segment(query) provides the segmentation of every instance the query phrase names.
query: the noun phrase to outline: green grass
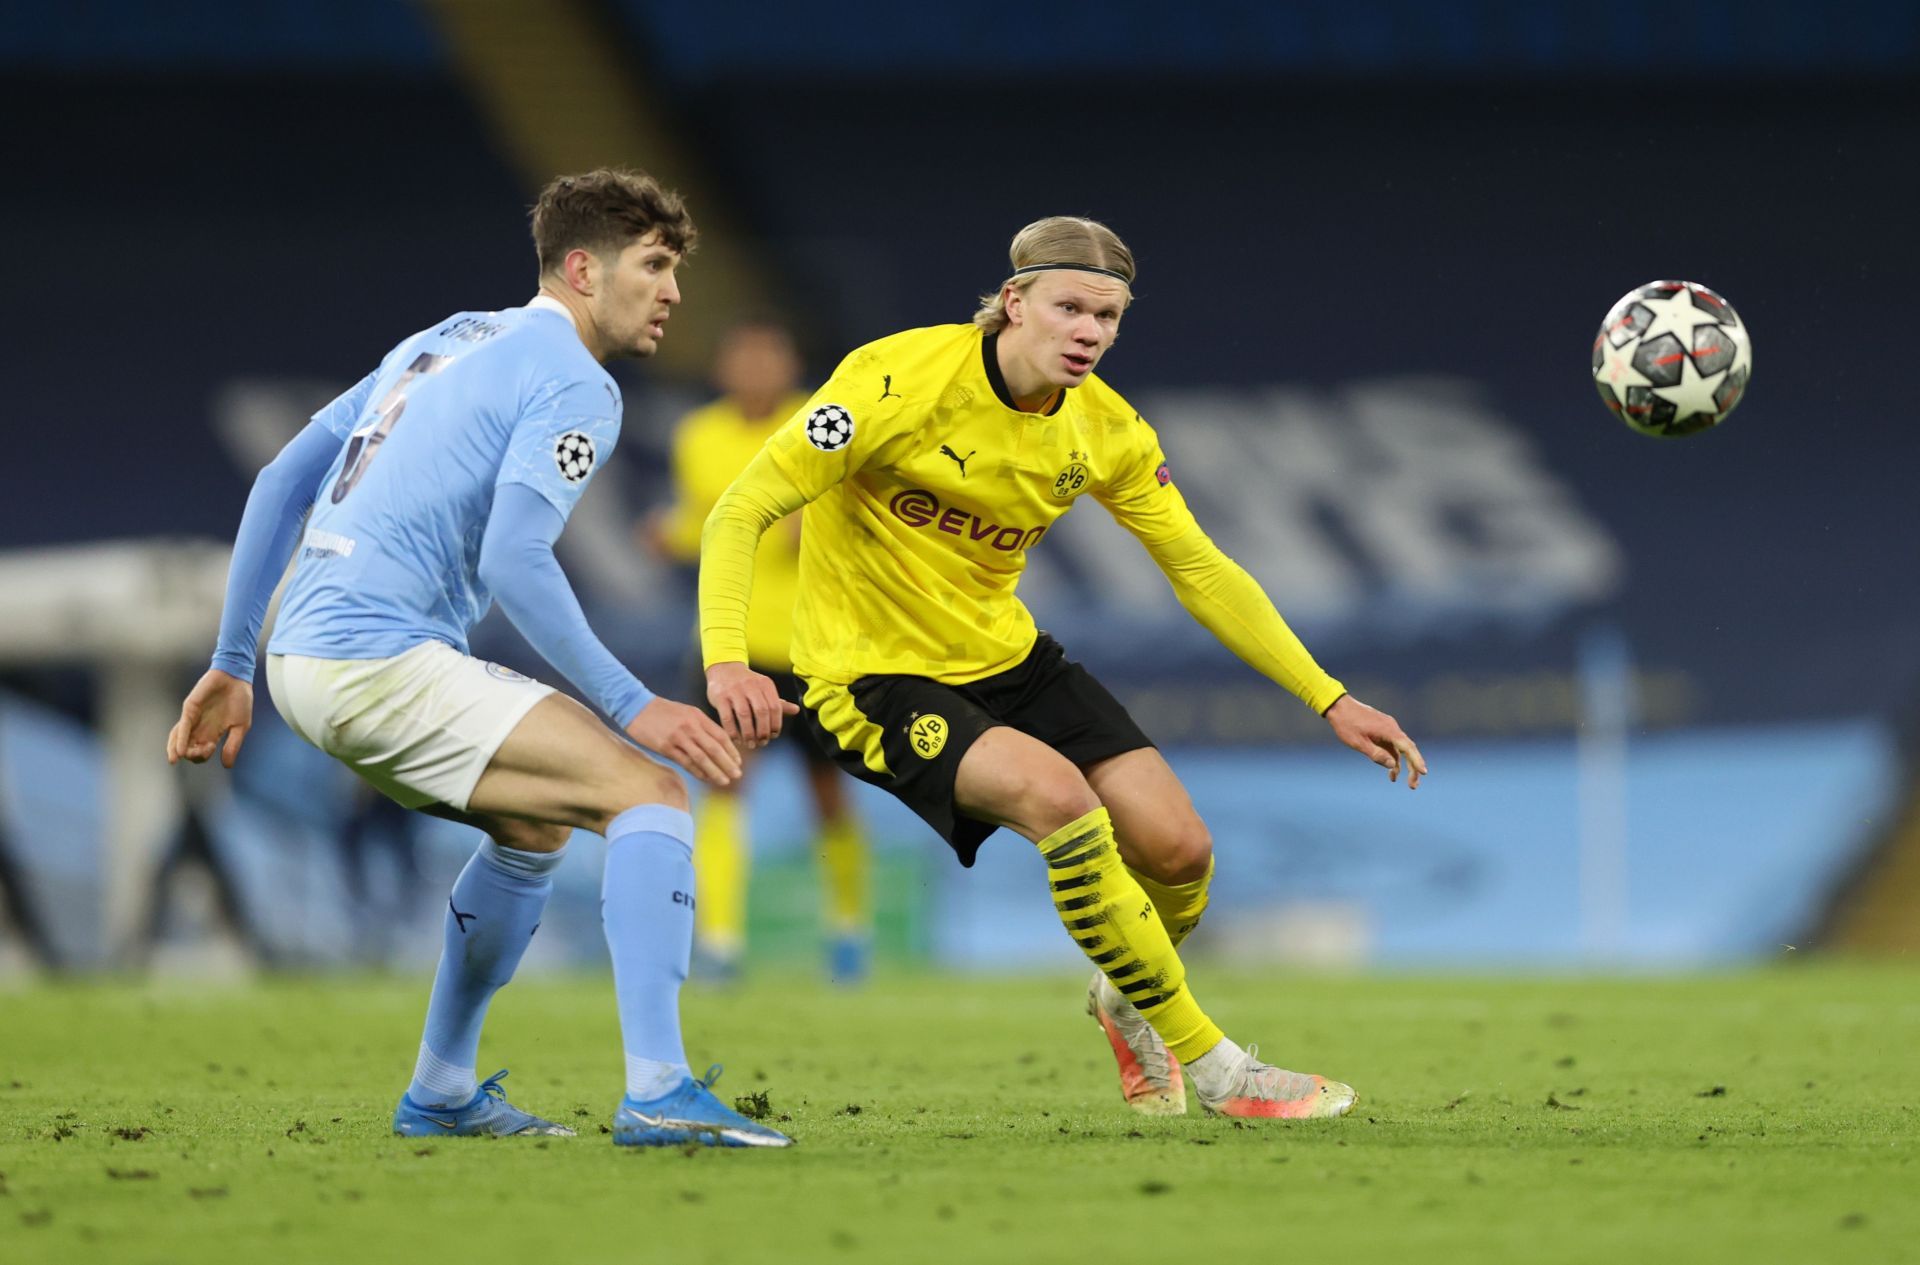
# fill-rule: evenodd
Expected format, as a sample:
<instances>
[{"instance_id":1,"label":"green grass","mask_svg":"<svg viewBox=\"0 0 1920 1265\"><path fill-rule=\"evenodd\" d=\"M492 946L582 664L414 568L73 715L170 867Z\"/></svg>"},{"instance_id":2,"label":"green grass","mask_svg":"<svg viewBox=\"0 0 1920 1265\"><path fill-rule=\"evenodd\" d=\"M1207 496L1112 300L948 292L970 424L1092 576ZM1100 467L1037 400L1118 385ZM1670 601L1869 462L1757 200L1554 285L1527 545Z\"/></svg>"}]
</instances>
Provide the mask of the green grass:
<instances>
[{"instance_id":1,"label":"green grass","mask_svg":"<svg viewBox=\"0 0 1920 1265\"><path fill-rule=\"evenodd\" d=\"M421 980L286 980L226 990L79 984L0 993L0 1261L48 1261L666 1261L1134 1261L1810 1262L1920 1260L1920 971L1805 964L1796 969L1677 979L1276 978L1201 973L1214 1015L1282 1063L1351 1080L1364 1098L1347 1121L1247 1126L1205 1118L1140 1120L1120 1106L1107 1054L1071 979L986 980L894 975L857 994L790 977L686 998L696 1061L725 1059L724 1098L763 1090L801 1145L789 1152L616 1152L600 1131L619 1091L611 990L603 979L527 979L497 1000L480 1072L510 1064L515 1101L578 1125L579 1139L411 1141L387 1135L388 1114L409 1070L425 989Z\"/></svg>"}]
</instances>

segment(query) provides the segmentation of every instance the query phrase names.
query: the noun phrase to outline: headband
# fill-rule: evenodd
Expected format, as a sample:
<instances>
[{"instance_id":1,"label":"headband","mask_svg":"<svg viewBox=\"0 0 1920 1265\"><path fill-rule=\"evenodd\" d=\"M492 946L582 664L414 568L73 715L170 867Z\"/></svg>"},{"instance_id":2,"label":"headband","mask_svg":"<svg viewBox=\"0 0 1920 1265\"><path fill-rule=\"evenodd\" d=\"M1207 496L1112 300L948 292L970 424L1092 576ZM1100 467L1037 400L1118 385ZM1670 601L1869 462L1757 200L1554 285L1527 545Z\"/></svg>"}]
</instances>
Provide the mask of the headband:
<instances>
[{"instance_id":1,"label":"headband","mask_svg":"<svg viewBox=\"0 0 1920 1265\"><path fill-rule=\"evenodd\" d=\"M1087 272L1115 279L1131 287L1132 279L1120 272L1105 268L1091 265L1074 263L1042 263L1016 268L1012 275L1019 276L1048 270L1069 270Z\"/></svg>"}]
</instances>

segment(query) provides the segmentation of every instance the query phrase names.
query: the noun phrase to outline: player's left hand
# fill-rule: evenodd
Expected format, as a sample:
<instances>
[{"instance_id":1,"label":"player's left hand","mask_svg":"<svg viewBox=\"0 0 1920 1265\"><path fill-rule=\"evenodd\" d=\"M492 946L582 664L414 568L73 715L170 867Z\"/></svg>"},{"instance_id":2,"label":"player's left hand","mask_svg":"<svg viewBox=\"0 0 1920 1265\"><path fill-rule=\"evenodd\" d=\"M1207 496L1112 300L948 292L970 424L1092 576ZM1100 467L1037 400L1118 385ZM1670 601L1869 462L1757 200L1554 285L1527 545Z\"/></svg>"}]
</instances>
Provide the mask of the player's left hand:
<instances>
[{"instance_id":1,"label":"player's left hand","mask_svg":"<svg viewBox=\"0 0 1920 1265\"><path fill-rule=\"evenodd\" d=\"M222 766L232 769L252 722L253 689L251 684L218 669L210 669L200 678L183 703L181 718L170 731L167 743L168 764L176 764L182 757L193 763L205 762L220 748Z\"/></svg>"},{"instance_id":2,"label":"player's left hand","mask_svg":"<svg viewBox=\"0 0 1920 1265\"><path fill-rule=\"evenodd\" d=\"M740 754L721 728L698 708L656 696L626 725L626 733L643 747L676 762L707 784L726 788L740 778L743 768Z\"/></svg>"},{"instance_id":3,"label":"player's left hand","mask_svg":"<svg viewBox=\"0 0 1920 1265\"><path fill-rule=\"evenodd\" d=\"M1343 743L1389 770L1390 781L1397 781L1404 761L1408 774L1408 789L1416 788L1427 771L1427 766L1416 745L1404 732L1392 716L1366 705L1350 695L1344 695L1324 713L1335 734Z\"/></svg>"}]
</instances>

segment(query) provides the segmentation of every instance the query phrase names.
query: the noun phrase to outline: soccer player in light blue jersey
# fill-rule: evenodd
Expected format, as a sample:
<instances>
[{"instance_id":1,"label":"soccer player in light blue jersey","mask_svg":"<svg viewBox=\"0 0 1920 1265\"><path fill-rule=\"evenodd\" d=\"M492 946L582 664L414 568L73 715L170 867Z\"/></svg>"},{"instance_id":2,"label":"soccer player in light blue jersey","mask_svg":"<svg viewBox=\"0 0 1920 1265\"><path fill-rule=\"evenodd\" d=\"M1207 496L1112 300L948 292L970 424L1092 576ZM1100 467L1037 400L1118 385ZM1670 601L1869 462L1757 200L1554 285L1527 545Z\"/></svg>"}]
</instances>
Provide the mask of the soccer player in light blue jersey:
<instances>
[{"instance_id":1,"label":"soccer player in light blue jersey","mask_svg":"<svg viewBox=\"0 0 1920 1265\"><path fill-rule=\"evenodd\" d=\"M394 1113L394 1132L406 1136L572 1133L506 1102L499 1073L482 1084L475 1073L481 1026L492 995L510 979L538 925L571 829L593 830L608 839L602 903L626 1058L626 1091L612 1123L616 1145L786 1146L791 1140L726 1108L686 1064L677 1008L690 950L694 897L689 800L682 779L610 731L573 698L468 653L468 631L496 599L529 643L635 742L721 787L741 776L740 753L699 709L653 695L594 636L551 548L575 504L618 440L622 399L604 361L653 354L680 294L675 270L697 235L680 198L641 173L604 169L551 182L532 213L540 294L523 308L457 314L401 342L368 377L320 412L256 478L235 543L217 651L168 738L168 760L234 762L251 723L256 647L270 596L290 557L298 553L268 652L267 677L278 708L294 731L404 806L475 826L487 836L454 885L415 1075Z\"/></svg>"}]
</instances>

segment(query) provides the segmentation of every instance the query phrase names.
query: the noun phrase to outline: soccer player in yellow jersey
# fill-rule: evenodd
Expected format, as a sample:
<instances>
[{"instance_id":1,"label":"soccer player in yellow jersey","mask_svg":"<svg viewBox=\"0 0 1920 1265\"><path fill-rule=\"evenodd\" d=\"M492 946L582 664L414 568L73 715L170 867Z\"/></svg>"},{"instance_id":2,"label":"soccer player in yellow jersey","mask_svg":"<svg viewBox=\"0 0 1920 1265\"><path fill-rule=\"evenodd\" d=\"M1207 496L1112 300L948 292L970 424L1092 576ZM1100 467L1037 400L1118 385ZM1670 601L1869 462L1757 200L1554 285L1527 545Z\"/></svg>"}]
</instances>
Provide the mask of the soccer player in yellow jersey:
<instances>
[{"instance_id":1,"label":"soccer player in yellow jersey","mask_svg":"<svg viewBox=\"0 0 1920 1265\"><path fill-rule=\"evenodd\" d=\"M777 322L758 318L737 322L722 336L713 372L722 397L684 417L675 430L672 452L675 501L652 525L651 540L665 555L690 564L698 560L702 525L715 502L770 437L806 400L797 388L802 364L790 332ZM817 850L825 886L829 974L838 982L855 982L865 976L870 926L867 848L841 774L820 746L802 738L792 745L801 751L819 828ZM741 781L707 790L695 812L694 864L701 888L695 914L695 961L723 978L737 971L746 946L747 885L751 866ZM744 632L748 666L774 680L781 696L797 702L802 691L791 665L792 612L798 590L800 520L792 515L762 535L755 557L750 603Z\"/></svg>"},{"instance_id":2,"label":"soccer player in yellow jersey","mask_svg":"<svg viewBox=\"0 0 1920 1265\"><path fill-rule=\"evenodd\" d=\"M736 741L763 742L792 710L749 665L744 635L756 540L774 522L805 505L793 661L807 688L798 720L852 773L891 791L947 839L965 865L996 827L1013 828L1042 851L1059 919L1097 968L1087 1002L1118 1057L1125 1100L1151 1115L1186 1111L1183 1067L1206 1111L1238 1117L1338 1116L1351 1110L1356 1094L1344 1084L1267 1065L1224 1035L1193 998L1176 948L1205 912L1213 841L1176 775L1116 700L1036 626L1015 592L1027 553L1083 495L1098 501L1149 550L1193 616L1254 667L1322 714L1340 740L1416 786L1427 766L1394 719L1360 702L1315 663L1253 579L1214 545L1189 512L1153 428L1093 371L1116 337L1135 276L1132 254L1109 228L1088 220L1057 216L1028 225L1012 240L1012 274L967 324L906 331L855 350L720 498L704 529L699 602L710 702Z\"/></svg>"}]
</instances>

